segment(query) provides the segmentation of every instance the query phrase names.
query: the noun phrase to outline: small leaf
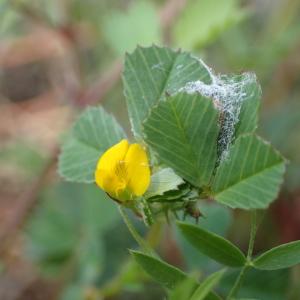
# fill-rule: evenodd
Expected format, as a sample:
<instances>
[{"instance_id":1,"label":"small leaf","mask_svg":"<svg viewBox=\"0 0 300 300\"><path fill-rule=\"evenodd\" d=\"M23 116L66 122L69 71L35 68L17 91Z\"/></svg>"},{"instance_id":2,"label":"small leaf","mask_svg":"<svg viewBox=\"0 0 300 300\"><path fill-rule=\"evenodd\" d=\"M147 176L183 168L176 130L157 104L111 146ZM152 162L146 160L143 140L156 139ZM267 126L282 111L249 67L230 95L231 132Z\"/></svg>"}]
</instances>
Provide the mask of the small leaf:
<instances>
[{"instance_id":1,"label":"small leaf","mask_svg":"<svg viewBox=\"0 0 300 300\"><path fill-rule=\"evenodd\" d=\"M195 290L196 286L195 285L195 280L192 278L187 278L187 279L179 283L175 288L170 294L168 300L190 300L190 298L192 294Z\"/></svg>"},{"instance_id":2,"label":"small leaf","mask_svg":"<svg viewBox=\"0 0 300 300\"><path fill-rule=\"evenodd\" d=\"M264 141L260 138L254 135L242 135L236 141L229 151L228 158L222 161L217 170L215 178L212 185L213 196L217 201L233 208L250 209L262 209L267 207L276 197L278 193L285 169L285 162L283 158L278 152L274 150L272 146Z\"/></svg>"},{"instance_id":3,"label":"small leaf","mask_svg":"<svg viewBox=\"0 0 300 300\"><path fill-rule=\"evenodd\" d=\"M177 268L159 259L141 252L131 250L130 252L133 256L136 261L150 277L157 282L169 289L173 289L177 287L184 282L188 280L194 283L194 289L196 289L198 285L197 281L186 274ZM219 300L220 298L214 293L210 292L205 299L208 300Z\"/></svg>"},{"instance_id":4,"label":"small leaf","mask_svg":"<svg viewBox=\"0 0 300 300\"><path fill-rule=\"evenodd\" d=\"M233 267L239 267L244 265L246 261L244 254L234 245L229 241L220 236L205 230L199 227L181 222L177 222L179 228L186 239L196 248L202 253L211 258L225 265Z\"/></svg>"},{"instance_id":5,"label":"small leaf","mask_svg":"<svg viewBox=\"0 0 300 300\"><path fill-rule=\"evenodd\" d=\"M148 202L169 202L173 201L176 202L181 200L179 199L183 199L190 196L193 191L191 190L191 186L188 184L186 183L179 186L178 185L178 189L174 190L170 190L164 193L162 194L164 195L157 195L147 199Z\"/></svg>"},{"instance_id":6,"label":"small leaf","mask_svg":"<svg viewBox=\"0 0 300 300\"><path fill-rule=\"evenodd\" d=\"M294 241L294 242L283 244L277 247L273 248L266 252L261 255L252 262L255 268L263 270L275 270L279 269L288 268L295 265L300 263L300 241Z\"/></svg>"},{"instance_id":7,"label":"small leaf","mask_svg":"<svg viewBox=\"0 0 300 300\"><path fill-rule=\"evenodd\" d=\"M148 198L159 195L163 195L166 192L172 190L177 190L179 185L183 184L184 182L182 178L175 174L175 172L170 168L165 168L158 171L151 176L151 183L147 191L143 197Z\"/></svg>"},{"instance_id":8,"label":"small leaf","mask_svg":"<svg viewBox=\"0 0 300 300\"><path fill-rule=\"evenodd\" d=\"M144 125L145 140L157 153L161 162L173 168L175 172L191 183L199 187L208 184L213 172L217 158L217 141L219 130L218 122L219 114L213 104L212 100L197 94L178 93L159 103L151 112Z\"/></svg>"},{"instance_id":9,"label":"small leaf","mask_svg":"<svg viewBox=\"0 0 300 300\"><path fill-rule=\"evenodd\" d=\"M186 274L177 268L166 263L159 259L145 254L141 252L131 250L130 252L139 265L143 268L145 272L149 274L153 279L162 285L170 289L174 288L183 281L188 278L187 274ZM195 283L196 285L196 280Z\"/></svg>"},{"instance_id":10,"label":"small leaf","mask_svg":"<svg viewBox=\"0 0 300 300\"><path fill-rule=\"evenodd\" d=\"M133 51L137 44L144 45L150 45L155 42L160 42L162 35L159 24L158 16L154 6L151 2L139 1L132 4L126 14L116 11L106 16L104 24L104 34L107 41L113 50L119 55L123 55L127 51Z\"/></svg>"},{"instance_id":11,"label":"small leaf","mask_svg":"<svg viewBox=\"0 0 300 300\"><path fill-rule=\"evenodd\" d=\"M93 108L90 107L84 111L76 122L67 141L63 144L61 154L59 158L59 167L58 167L60 175L69 181L87 183L94 183L94 174L97 162L102 153L110 147L126 137L125 133L114 118L103 109L101 107Z\"/></svg>"},{"instance_id":12,"label":"small leaf","mask_svg":"<svg viewBox=\"0 0 300 300\"><path fill-rule=\"evenodd\" d=\"M136 138L142 138L142 124L149 114L151 108L168 94L174 94L181 88L191 81L200 80L208 84L211 82L210 74L208 69L200 60L186 52L174 51L170 49L153 46L147 48L137 47L135 51L131 54L126 55L123 77L124 89L126 99L132 128Z\"/></svg>"},{"instance_id":13,"label":"small leaf","mask_svg":"<svg viewBox=\"0 0 300 300\"><path fill-rule=\"evenodd\" d=\"M254 133L257 128L258 118L258 111L260 106L262 93L260 85L258 84L256 80L250 80L243 88L244 98L242 104L239 116L239 121L236 126L235 131L235 136L237 137L240 135L250 133ZM253 78L257 78L254 75Z\"/></svg>"},{"instance_id":14,"label":"small leaf","mask_svg":"<svg viewBox=\"0 0 300 300\"><path fill-rule=\"evenodd\" d=\"M209 293L218 283L221 279L224 274L225 270L221 270L221 271L216 272L207 277L200 285L193 294L190 300L204 300Z\"/></svg>"},{"instance_id":15,"label":"small leaf","mask_svg":"<svg viewBox=\"0 0 300 300\"><path fill-rule=\"evenodd\" d=\"M198 206L201 212L206 218L200 218L198 226L206 230L214 233L223 237L225 237L232 223L233 217L232 211L229 208L214 201L207 202L205 201L200 201ZM215 269L219 268L219 264L213 260L209 259L205 255L201 253L186 240L183 235L179 233L179 228L177 228L176 233L176 239L181 250L185 254L184 257L188 270L196 270L200 269L204 272L210 272ZM189 223L194 224L194 221L189 221ZM188 223L188 219L186 222Z\"/></svg>"},{"instance_id":16,"label":"small leaf","mask_svg":"<svg viewBox=\"0 0 300 300\"><path fill-rule=\"evenodd\" d=\"M174 26L173 36L176 44L191 50L202 46L215 39L230 26L238 22L243 17L244 13L240 8L239 10L238 1L234 0L228 0L224 1L220 0L195 0L193 1L188 1L186 6L181 16Z\"/></svg>"},{"instance_id":17,"label":"small leaf","mask_svg":"<svg viewBox=\"0 0 300 300\"><path fill-rule=\"evenodd\" d=\"M266 271L258 270L254 268L249 268L244 277L242 286L240 288L238 295L237 300L240 298L251 299L251 298L263 300L279 300L288 299L287 294L290 290L289 286L290 278L288 269L284 269L270 272L271 271ZM218 286L218 290L224 295L228 295L234 284L238 276L239 276L240 270L236 269L237 270L229 270L224 276Z\"/></svg>"}]
</instances>

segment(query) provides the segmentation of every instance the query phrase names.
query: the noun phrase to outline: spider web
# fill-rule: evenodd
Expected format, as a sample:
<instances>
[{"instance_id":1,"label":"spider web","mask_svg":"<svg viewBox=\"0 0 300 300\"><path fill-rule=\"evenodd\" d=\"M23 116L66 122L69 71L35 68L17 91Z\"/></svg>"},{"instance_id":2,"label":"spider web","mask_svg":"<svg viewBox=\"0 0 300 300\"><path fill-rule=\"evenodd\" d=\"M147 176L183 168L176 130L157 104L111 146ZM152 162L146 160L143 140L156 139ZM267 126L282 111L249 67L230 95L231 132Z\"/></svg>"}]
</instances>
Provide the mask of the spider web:
<instances>
[{"instance_id":1,"label":"spider web","mask_svg":"<svg viewBox=\"0 0 300 300\"><path fill-rule=\"evenodd\" d=\"M250 99L251 101L251 96L247 87L252 84L257 82L256 75L253 73L244 73L240 75L215 75L211 69L206 66L211 76L212 82L209 84L204 84L201 80L189 82L182 88L178 91L183 91L189 94L192 94L197 92L204 96L212 99L216 108L221 112L220 117L220 122L221 128L218 140L219 161L226 159L228 152L228 150L234 138L236 125L239 121L239 118L242 105L245 100Z\"/></svg>"}]
</instances>

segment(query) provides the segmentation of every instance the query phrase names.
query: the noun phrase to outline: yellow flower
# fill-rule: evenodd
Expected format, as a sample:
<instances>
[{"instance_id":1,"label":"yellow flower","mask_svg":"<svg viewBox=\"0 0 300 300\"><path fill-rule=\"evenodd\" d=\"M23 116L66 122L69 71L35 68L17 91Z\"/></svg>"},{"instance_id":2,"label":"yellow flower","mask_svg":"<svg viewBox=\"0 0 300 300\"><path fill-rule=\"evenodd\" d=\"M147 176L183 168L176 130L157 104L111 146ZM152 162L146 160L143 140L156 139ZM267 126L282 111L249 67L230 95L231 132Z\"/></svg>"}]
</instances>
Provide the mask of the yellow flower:
<instances>
[{"instance_id":1,"label":"yellow flower","mask_svg":"<svg viewBox=\"0 0 300 300\"><path fill-rule=\"evenodd\" d=\"M99 159L95 173L95 180L98 186L110 195L114 199L122 201L132 200L134 197L143 195L149 187L150 181L150 169L147 154L140 144L130 144L125 139L108 149Z\"/></svg>"}]
</instances>

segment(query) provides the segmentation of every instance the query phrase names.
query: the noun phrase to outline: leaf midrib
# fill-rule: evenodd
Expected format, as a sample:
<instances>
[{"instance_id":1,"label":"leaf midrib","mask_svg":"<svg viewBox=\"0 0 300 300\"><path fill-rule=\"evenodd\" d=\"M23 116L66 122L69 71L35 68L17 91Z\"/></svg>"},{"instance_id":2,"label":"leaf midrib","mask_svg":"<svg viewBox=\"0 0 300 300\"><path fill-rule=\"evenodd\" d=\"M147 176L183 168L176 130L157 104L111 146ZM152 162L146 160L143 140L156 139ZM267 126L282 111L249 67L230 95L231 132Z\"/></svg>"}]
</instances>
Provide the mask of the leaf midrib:
<instances>
[{"instance_id":1,"label":"leaf midrib","mask_svg":"<svg viewBox=\"0 0 300 300\"><path fill-rule=\"evenodd\" d=\"M217 250L217 252L225 254L226 256L231 258L232 260L237 261L236 256L232 255L233 254L232 251L227 251L223 248L220 249L220 248L213 243L212 243L207 240L206 239L206 243L208 243L213 249ZM219 236L212 234L213 238L217 239L216 240L224 242L225 245L226 243L226 246L230 247L236 251L236 253L239 253L241 259L242 257L245 262L245 257L244 255L236 246L222 238L219 237ZM192 228L188 228L189 234L190 234L195 238L193 239L198 240L199 238L199 236L195 233L189 230ZM229 264L232 266L233 266L233 264ZM238 266L236 263L235 266ZM238 265L241 266L242 264ZM200 239L203 240L203 238ZM199 248L196 246L195 246L195 247Z\"/></svg>"}]
</instances>

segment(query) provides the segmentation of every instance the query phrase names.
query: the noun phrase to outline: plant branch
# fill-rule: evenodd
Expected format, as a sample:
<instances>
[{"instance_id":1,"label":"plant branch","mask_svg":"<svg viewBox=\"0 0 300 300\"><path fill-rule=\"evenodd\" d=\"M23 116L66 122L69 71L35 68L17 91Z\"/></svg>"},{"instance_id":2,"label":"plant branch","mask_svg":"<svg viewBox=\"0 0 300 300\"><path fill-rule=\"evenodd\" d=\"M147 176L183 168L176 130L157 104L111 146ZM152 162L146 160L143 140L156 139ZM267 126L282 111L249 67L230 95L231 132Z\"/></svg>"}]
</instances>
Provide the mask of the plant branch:
<instances>
[{"instance_id":1,"label":"plant branch","mask_svg":"<svg viewBox=\"0 0 300 300\"><path fill-rule=\"evenodd\" d=\"M124 207L121 205L118 206L121 215L128 229L132 236L138 244L143 250L149 254L153 254L153 251L147 243L141 236L137 231L126 213Z\"/></svg>"},{"instance_id":2,"label":"plant branch","mask_svg":"<svg viewBox=\"0 0 300 300\"><path fill-rule=\"evenodd\" d=\"M252 256L254 245L257 229L257 214L256 210L253 210L251 214L251 225L250 238L247 255L247 259L248 263L251 263Z\"/></svg>"},{"instance_id":3,"label":"plant branch","mask_svg":"<svg viewBox=\"0 0 300 300\"><path fill-rule=\"evenodd\" d=\"M248 249L247 254L247 260L245 264L242 268L235 282L226 299L230 300L236 295L240 288L247 270L251 265L251 262L254 245L257 229L257 215L255 210L253 210L251 214L251 222L250 237Z\"/></svg>"},{"instance_id":4,"label":"plant branch","mask_svg":"<svg viewBox=\"0 0 300 300\"><path fill-rule=\"evenodd\" d=\"M19 228L21 228L34 206L36 202L39 193L46 183L50 175L53 171L56 164L59 147L55 146L52 151L48 160L48 161L38 177L26 191L24 191L17 201L19 206L15 209L13 214L9 222L5 226L1 228L0 235L0 253L4 252L9 243L9 241L13 239Z\"/></svg>"}]
</instances>

